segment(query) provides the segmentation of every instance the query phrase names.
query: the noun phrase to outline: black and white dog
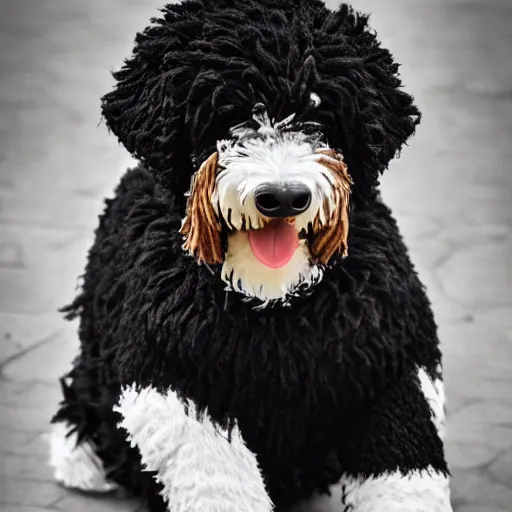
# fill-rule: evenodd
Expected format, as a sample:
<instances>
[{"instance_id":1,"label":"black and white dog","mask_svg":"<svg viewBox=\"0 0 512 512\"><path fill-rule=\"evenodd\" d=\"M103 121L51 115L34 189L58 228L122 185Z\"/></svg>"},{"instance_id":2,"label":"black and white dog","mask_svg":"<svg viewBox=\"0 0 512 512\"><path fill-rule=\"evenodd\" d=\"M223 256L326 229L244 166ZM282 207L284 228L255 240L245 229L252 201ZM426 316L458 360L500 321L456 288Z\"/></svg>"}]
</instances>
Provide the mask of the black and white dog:
<instances>
[{"instance_id":1,"label":"black and white dog","mask_svg":"<svg viewBox=\"0 0 512 512\"><path fill-rule=\"evenodd\" d=\"M124 488L144 497L150 511L251 512L285 511L315 495L341 490L338 512L450 512L449 475L443 451L444 399L439 344L431 308L389 209L383 204L378 191L379 176L414 131L421 116L397 76L398 66L367 25L368 18L343 5L333 12L319 0L190 0L168 6L136 40L134 53L114 75L118 85L103 98L103 114L110 129L141 164L126 173L100 219L80 294L67 310L69 318L80 317L80 353L62 382L64 399L54 419L51 460L57 479L68 487L101 492Z\"/></svg>"}]
</instances>

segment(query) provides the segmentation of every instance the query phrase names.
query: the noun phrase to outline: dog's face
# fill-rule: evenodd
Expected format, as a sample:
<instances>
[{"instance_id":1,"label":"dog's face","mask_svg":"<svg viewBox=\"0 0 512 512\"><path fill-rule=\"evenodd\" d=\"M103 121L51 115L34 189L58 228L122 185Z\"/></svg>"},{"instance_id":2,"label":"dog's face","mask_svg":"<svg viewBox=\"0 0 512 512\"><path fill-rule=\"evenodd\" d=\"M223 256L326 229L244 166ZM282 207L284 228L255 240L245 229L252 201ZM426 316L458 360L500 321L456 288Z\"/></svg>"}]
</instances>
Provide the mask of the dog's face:
<instances>
[{"instance_id":1,"label":"dog's face","mask_svg":"<svg viewBox=\"0 0 512 512\"><path fill-rule=\"evenodd\" d=\"M324 143L320 128L316 123L294 122L294 115L280 121L270 120L263 105L259 104L254 107L253 120L231 129L231 138L217 142L217 151L204 161L192 180L186 216L183 223L184 248L200 262L222 264L221 277L231 289L262 301L286 300L300 289L312 287L321 279L324 267L335 254L347 255L348 215L351 180L341 154L331 149ZM312 94L312 103L319 103L319 98Z\"/></svg>"}]
</instances>

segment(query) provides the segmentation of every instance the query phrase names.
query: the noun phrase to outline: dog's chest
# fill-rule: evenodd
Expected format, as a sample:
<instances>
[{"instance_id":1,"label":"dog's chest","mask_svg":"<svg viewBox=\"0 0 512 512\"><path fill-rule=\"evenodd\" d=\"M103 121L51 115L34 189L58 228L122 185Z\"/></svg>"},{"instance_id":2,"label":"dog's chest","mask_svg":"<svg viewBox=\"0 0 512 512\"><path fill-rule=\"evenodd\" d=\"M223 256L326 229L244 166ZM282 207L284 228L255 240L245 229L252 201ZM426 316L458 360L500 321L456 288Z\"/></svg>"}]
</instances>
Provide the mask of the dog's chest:
<instances>
[{"instance_id":1,"label":"dog's chest","mask_svg":"<svg viewBox=\"0 0 512 512\"><path fill-rule=\"evenodd\" d=\"M322 383L316 386L311 381L285 382L288 386L279 387L274 379L270 379L266 384L261 381L260 386L253 385L251 393L242 393L243 397L235 401L234 413L243 436L249 448L259 456L260 461L278 462L291 461L305 458L310 460L317 457L323 459L332 446L331 440L334 431L339 430L340 406L333 395L331 389L327 390Z\"/></svg>"}]
</instances>

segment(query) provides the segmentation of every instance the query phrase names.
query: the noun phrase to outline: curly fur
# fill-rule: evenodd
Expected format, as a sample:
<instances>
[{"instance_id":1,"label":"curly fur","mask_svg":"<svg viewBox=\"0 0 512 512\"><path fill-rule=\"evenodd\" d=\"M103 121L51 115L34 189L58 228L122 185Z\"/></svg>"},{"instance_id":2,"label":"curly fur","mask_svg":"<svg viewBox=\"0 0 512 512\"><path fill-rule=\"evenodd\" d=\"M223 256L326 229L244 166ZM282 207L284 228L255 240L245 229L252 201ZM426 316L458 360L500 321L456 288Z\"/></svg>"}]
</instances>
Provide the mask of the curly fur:
<instances>
[{"instance_id":1,"label":"curly fur","mask_svg":"<svg viewBox=\"0 0 512 512\"><path fill-rule=\"evenodd\" d=\"M334 13L319 0L194 0L164 7L162 17L137 36L133 55L114 76L118 83L116 89L103 98L103 113L109 127L130 152L163 178L180 198L189 187L193 164L204 160L215 151L217 140L227 137L230 128L248 119L255 103L267 104L270 118L281 119L292 113L306 112L312 91L323 100L313 115L325 128L330 147L341 148L359 193L369 195L379 175L413 132L421 117L410 95L402 91L396 63L387 49L383 49L368 25L368 16L358 14L344 4ZM194 162L189 159L192 153L196 158Z\"/></svg>"},{"instance_id":2,"label":"curly fur","mask_svg":"<svg viewBox=\"0 0 512 512\"><path fill-rule=\"evenodd\" d=\"M191 0L164 7L162 16L137 37L133 55L115 75L117 87L103 98L103 112L109 127L142 164L126 173L101 217L87 265L81 293L66 310L68 318L80 317L81 351L70 374L63 381L64 401L54 420L74 424L79 439L93 439L110 480L145 496L151 511L165 510L160 484L141 468L140 453L126 442L126 433L116 427L122 418L113 409L123 386L150 387L164 394L172 388L181 399L194 401L199 413L207 410L213 422L229 431L236 423L248 448L257 456L269 495L279 512L316 492L324 493L343 476L378 476L398 469L403 473L429 467L447 477L448 471L429 405L421 393L418 369L433 382L441 378L441 360L435 323L429 303L389 209L382 202L377 189L378 177L412 134L420 117L411 97L402 91L396 64L367 25L368 18L343 5L333 13L318 0ZM220 277L221 265L201 266L183 251L180 230L186 207L185 195L197 166L216 150L216 141L228 136L231 127L249 118L256 102L265 102L272 117L282 118L294 111L306 121L321 122L330 147L342 151L354 186L349 215L348 258L334 254L320 282L304 294L297 293L289 305L255 309L237 292L227 292ZM313 92L323 100L313 112L306 106ZM400 451L378 448L399 442Z\"/></svg>"}]
</instances>

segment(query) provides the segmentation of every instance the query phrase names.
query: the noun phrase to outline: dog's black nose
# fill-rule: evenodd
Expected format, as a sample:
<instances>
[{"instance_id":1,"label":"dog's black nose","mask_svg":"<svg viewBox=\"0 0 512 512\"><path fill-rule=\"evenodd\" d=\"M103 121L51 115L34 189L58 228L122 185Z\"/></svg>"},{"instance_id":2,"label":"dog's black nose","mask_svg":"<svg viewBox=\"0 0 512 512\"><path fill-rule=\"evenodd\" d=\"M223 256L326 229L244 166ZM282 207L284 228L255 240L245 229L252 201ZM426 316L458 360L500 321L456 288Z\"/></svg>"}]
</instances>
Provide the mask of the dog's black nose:
<instances>
[{"instance_id":1,"label":"dog's black nose","mask_svg":"<svg viewBox=\"0 0 512 512\"><path fill-rule=\"evenodd\" d=\"M255 194L255 201L256 207L261 214L270 218L283 218L296 216L305 211L309 206L311 202L311 192L308 187L301 184L292 183L285 186L274 184L264 185L258 188Z\"/></svg>"}]
</instances>

